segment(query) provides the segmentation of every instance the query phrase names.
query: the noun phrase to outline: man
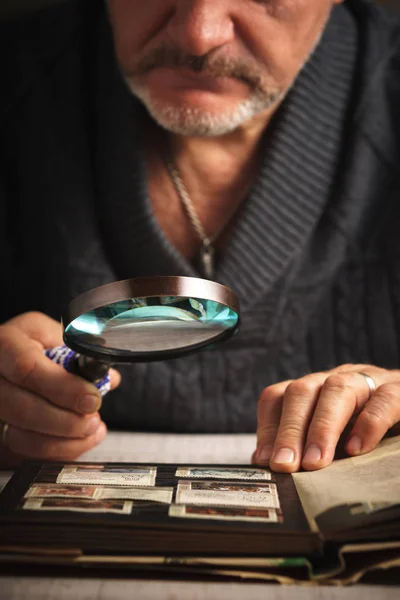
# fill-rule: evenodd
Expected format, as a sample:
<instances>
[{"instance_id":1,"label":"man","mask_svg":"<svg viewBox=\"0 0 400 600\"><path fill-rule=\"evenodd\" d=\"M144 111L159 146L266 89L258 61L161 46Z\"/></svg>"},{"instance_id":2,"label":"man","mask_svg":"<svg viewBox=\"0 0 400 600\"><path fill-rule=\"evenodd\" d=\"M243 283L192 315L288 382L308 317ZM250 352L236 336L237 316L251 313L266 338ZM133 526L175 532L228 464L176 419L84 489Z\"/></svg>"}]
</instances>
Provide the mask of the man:
<instances>
[{"instance_id":1,"label":"man","mask_svg":"<svg viewBox=\"0 0 400 600\"><path fill-rule=\"evenodd\" d=\"M99 2L72 2L2 28L1 179L2 326L0 330L0 410L3 464L11 464L21 456L72 459L102 441L107 426L164 431L244 432L259 430L254 461L281 471L322 468L332 461L339 440L347 426L346 451L351 455L369 452L400 419L400 291L399 258L400 22L364 0L208 0L108 0L108 17ZM124 369L121 387L107 398L99 414L100 399L92 385L67 373L43 356L43 350L61 342L61 326L56 322L66 302L83 291L114 280L143 275L204 275L210 265L203 259L211 243L216 253L213 278L238 292L242 306L242 332L220 349L169 362L134 366ZM119 384L119 374L112 372L113 388Z\"/></svg>"}]
</instances>

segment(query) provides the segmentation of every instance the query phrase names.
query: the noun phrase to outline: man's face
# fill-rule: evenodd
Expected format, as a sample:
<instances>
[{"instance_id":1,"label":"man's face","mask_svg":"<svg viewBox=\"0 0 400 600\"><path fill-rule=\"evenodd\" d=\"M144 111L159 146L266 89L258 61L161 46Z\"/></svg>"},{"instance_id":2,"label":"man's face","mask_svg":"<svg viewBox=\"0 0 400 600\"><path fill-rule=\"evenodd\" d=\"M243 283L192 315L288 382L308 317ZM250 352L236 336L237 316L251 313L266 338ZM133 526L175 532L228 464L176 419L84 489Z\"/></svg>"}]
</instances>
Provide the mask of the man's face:
<instances>
[{"instance_id":1,"label":"man's face","mask_svg":"<svg viewBox=\"0 0 400 600\"><path fill-rule=\"evenodd\" d=\"M166 129L183 135L200 136L213 136L222 135L232 131L259 114L271 112L284 96L319 40L333 5L343 0L108 0L109 10L118 61L129 87L145 104L155 120Z\"/></svg>"}]
</instances>

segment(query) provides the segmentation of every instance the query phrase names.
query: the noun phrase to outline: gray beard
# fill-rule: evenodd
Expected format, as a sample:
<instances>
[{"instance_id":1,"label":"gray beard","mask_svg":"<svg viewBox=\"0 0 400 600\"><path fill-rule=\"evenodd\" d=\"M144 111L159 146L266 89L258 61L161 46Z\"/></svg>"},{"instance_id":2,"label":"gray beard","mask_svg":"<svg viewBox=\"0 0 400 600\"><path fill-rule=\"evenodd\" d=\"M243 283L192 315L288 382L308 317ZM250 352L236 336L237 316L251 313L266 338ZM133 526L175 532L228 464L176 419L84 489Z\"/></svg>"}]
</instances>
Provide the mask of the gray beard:
<instances>
[{"instance_id":1,"label":"gray beard","mask_svg":"<svg viewBox=\"0 0 400 600\"><path fill-rule=\"evenodd\" d=\"M137 77L133 76L129 77L122 73L124 79L131 93L141 100L156 123L168 131L179 135L197 137L216 137L226 135L233 132L243 124L265 111L270 110L285 98L300 73L312 56L320 42L323 33L320 33L317 38L309 55L291 84L287 89L275 87L268 90L255 77L248 83L254 86L248 99L242 101L232 110L218 114L188 106L178 108L173 106L160 103L153 98L147 88L139 83ZM240 72L243 80L245 72ZM146 72L146 65L143 72Z\"/></svg>"},{"instance_id":2,"label":"gray beard","mask_svg":"<svg viewBox=\"0 0 400 600\"><path fill-rule=\"evenodd\" d=\"M266 93L254 92L251 97L239 103L235 109L219 114L187 106L178 108L173 106L159 103L152 98L147 88L139 85L131 78L124 77L131 92L141 100L154 120L163 128L172 133L185 136L196 137L216 137L228 134L239 128L242 124L276 105L285 96L285 90L276 89Z\"/></svg>"}]
</instances>

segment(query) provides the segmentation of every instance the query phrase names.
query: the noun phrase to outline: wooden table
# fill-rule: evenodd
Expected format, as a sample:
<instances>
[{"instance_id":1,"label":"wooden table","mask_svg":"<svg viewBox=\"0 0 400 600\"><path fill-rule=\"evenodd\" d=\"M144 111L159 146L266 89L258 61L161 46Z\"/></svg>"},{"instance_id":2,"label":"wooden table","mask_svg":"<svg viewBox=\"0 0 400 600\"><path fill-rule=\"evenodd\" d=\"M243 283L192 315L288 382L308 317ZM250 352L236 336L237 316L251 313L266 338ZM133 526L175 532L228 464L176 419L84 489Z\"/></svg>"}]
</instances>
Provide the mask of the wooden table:
<instances>
[{"instance_id":1,"label":"wooden table","mask_svg":"<svg viewBox=\"0 0 400 600\"><path fill-rule=\"evenodd\" d=\"M160 599L171 600L215 600L363 600L400 600L400 588L391 586L367 586L359 585L348 588L284 586L269 584L178 582L131 580L53 578L50 572L48 577L0 577L0 600L156 600ZM81 460L116 461L212 463L244 464L248 462L255 445L255 437L250 435L224 435L213 436L199 435L173 435L118 433L111 433L102 445L81 457ZM7 478L7 474L0 472L0 486Z\"/></svg>"}]
</instances>

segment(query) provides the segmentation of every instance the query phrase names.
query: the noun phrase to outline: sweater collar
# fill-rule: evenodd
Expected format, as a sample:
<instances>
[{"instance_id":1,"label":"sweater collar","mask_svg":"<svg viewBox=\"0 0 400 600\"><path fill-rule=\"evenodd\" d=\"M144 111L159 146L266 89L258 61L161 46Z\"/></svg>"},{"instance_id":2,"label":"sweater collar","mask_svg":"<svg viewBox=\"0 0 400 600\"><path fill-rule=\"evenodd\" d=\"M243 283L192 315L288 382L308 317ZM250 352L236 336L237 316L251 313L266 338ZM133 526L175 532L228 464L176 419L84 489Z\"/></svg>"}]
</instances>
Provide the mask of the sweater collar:
<instances>
[{"instance_id":1,"label":"sweater collar","mask_svg":"<svg viewBox=\"0 0 400 600\"><path fill-rule=\"evenodd\" d=\"M217 266L216 281L235 289L243 306L250 305L269 289L306 247L332 195L332 186L338 166L357 53L357 31L352 16L344 6L338 6L333 11L320 43L301 72L267 132L264 141L264 159L257 179L241 210L241 214L229 245ZM146 168L142 152L139 125L145 113L142 105L131 96L119 74L113 54L111 39L107 34L107 43L102 44L99 62L102 67L99 84L97 163L99 199L105 236L110 256L119 278L148 275L176 275L199 276L195 269L176 251L165 237L153 215L147 191Z\"/></svg>"}]
</instances>

